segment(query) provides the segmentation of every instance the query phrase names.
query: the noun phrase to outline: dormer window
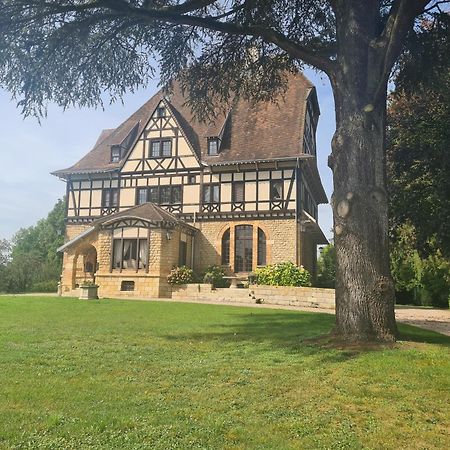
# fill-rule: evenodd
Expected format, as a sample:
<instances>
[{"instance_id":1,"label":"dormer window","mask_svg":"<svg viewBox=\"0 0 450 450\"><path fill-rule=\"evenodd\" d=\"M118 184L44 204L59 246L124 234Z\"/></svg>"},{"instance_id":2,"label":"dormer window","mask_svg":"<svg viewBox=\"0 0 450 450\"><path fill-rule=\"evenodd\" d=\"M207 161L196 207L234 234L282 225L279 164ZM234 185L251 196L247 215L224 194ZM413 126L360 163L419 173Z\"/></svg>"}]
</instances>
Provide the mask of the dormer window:
<instances>
[{"instance_id":1,"label":"dormer window","mask_svg":"<svg viewBox=\"0 0 450 450\"><path fill-rule=\"evenodd\" d=\"M111 149L111 162L119 162L121 158L121 151L120 146L112 146Z\"/></svg>"},{"instance_id":2,"label":"dormer window","mask_svg":"<svg viewBox=\"0 0 450 450\"><path fill-rule=\"evenodd\" d=\"M163 106L161 106L157 108L156 113L157 118L162 118L166 117L166 108Z\"/></svg>"},{"instance_id":3,"label":"dormer window","mask_svg":"<svg viewBox=\"0 0 450 450\"><path fill-rule=\"evenodd\" d=\"M208 155L210 155L214 156L219 154L219 139L217 138L208 138Z\"/></svg>"}]
</instances>

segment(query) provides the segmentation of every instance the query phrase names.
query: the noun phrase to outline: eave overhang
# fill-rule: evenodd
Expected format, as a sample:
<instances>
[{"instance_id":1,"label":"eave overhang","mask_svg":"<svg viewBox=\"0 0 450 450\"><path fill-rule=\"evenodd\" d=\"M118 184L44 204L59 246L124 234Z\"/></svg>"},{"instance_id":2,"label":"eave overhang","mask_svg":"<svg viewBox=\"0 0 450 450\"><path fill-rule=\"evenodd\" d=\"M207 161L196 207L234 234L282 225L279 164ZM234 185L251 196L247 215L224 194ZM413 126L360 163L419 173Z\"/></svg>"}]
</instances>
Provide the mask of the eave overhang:
<instances>
[{"instance_id":1,"label":"eave overhang","mask_svg":"<svg viewBox=\"0 0 450 450\"><path fill-rule=\"evenodd\" d=\"M115 173L120 171L120 167L113 167L115 168L99 169L86 169L73 171L69 170L63 170L51 172L50 174L55 176L61 179L67 179L71 176L81 175L100 174L111 173Z\"/></svg>"},{"instance_id":2,"label":"eave overhang","mask_svg":"<svg viewBox=\"0 0 450 450\"><path fill-rule=\"evenodd\" d=\"M96 230L96 226L92 226L87 229L74 238L70 240L66 243L61 246L57 249L57 252L62 252L74 244L80 241L84 238L86 237Z\"/></svg>"},{"instance_id":3,"label":"eave overhang","mask_svg":"<svg viewBox=\"0 0 450 450\"><path fill-rule=\"evenodd\" d=\"M240 165L254 164L265 163L290 162L294 162L302 160L310 160L316 158L312 155L306 154L302 154L297 156L292 156L272 158L258 159L243 160L227 161L221 161L216 163L212 162L203 162L204 166L214 167L218 167L231 165L235 166Z\"/></svg>"},{"instance_id":4,"label":"eave overhang","mask_svg":"<svg viewBox=\"0 0 450 450\"><path fill-rule=\"evenodd\" d=\"M301 214L300 224L302 227L302 231L308 234L316 244L329 244L328 240L324 234L315 218L310 215L310 214L303 210Z\"/></svg>"}]
</instances>

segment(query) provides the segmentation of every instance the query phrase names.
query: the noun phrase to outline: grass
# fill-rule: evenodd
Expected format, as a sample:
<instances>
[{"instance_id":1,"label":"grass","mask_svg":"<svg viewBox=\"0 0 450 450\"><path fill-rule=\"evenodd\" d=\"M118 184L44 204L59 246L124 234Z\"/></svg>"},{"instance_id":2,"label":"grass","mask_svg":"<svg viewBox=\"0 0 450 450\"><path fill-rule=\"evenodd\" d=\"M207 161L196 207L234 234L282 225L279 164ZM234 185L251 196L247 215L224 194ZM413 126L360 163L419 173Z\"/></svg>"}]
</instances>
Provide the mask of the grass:
<instances>
[{"instance_id":1,"label":"grass","mask_svg":"<svg viewBox=\"0 0 450 450\"><path fill-rule=\"evenodd\" d=\"M253 449L450 449L449 393L450 389L450 338L429 331L401 325L404 338L396 347L369 351L350 351L315 346L308 339L327 333L332 327L333 317L325 314L211 305L108 300L92 301L43 297L0 297L0 448L33 449Z\"/></svg>"}]
</instances>

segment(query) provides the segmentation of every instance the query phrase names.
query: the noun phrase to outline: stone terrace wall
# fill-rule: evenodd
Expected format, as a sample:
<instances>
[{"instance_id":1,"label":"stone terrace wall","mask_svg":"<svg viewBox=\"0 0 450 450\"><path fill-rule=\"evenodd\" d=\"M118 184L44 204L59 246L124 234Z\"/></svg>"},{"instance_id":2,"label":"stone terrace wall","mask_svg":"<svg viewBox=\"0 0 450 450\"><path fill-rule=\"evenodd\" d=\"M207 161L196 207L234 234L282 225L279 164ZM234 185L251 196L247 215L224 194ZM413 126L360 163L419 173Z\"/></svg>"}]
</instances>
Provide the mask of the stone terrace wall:
<instances>
[{"instance_id":1,"label":"stone terrace wall","mask_svg":"<svg viewBox=\"0 0 450 450\"><path fill-rule=\"evenodd\" d=\"M292 287L256 286L246 289L236 289L224 288L212 290L210 285L206 284L189 284L172 288L172 299L177 300L189 300L246 303L262 303L266 304L281 305L311 307L334 309L335 305L335 291L332 289Z\"/></svg>"}]
</instances>

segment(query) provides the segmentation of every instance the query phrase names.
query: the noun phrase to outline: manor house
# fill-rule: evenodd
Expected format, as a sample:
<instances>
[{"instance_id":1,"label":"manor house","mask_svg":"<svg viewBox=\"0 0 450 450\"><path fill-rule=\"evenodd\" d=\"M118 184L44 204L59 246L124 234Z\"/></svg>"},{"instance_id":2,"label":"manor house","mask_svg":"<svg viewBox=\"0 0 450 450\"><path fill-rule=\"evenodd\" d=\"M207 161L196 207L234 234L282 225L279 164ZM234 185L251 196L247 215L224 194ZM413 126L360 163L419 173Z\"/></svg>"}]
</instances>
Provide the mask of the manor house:
<instances>
[{"instance_id":1,"label":"manor house","mask_svg":"<svg viewBox=\"0 0 450 450\"><path fill-rule=\"evenodd\" d=\"M103 130L93 148L72 167L52 173L66 182L67 210L66 241L60 249L64 254L61 285L63 295L75 295L79 285L86 280L95 281L101 297L128 295L157 298L171 295L166 276L174 266L187 265L199 272L211 265L225 265L229 273L247 274L259 266L287 261L302 265L315 275L316 245L328 242L318 224L318 204L328 202L317 169L315 138L319 109L315 88L302 74L290 75L287 92L274 102L252 104L242 100L236 101L212 122L204 123L195 119L179 86L175 82L172 93L158 92L137 111L116 128Z\"/></svg>"}]
</instances>

